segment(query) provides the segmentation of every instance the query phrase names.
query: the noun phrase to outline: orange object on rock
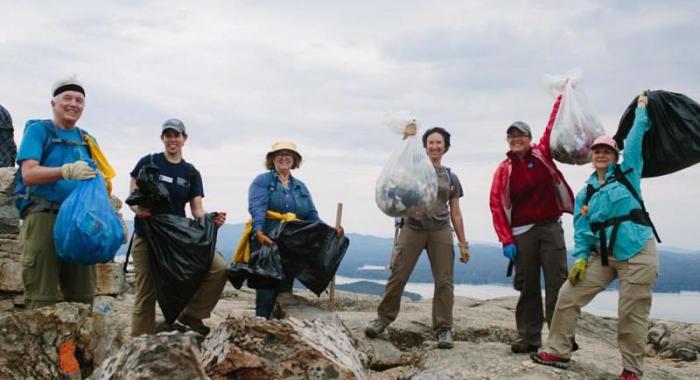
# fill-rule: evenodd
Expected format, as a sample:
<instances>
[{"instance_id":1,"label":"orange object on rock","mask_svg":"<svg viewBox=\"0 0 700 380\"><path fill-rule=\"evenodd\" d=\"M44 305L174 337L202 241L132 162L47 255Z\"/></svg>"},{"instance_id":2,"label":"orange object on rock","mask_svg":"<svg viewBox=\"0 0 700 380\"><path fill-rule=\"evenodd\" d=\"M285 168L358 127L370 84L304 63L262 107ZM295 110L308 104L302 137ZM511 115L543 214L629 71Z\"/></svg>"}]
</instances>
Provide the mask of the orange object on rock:
<instances>
[{"instance_id":1,"label":"orange object on rock","mask_svg":"<svg viewBox=\"0 0 700 380\"><path fill-rule=\"evenodd\" d=\"M70 340L61 344L58 349L59 357L59 364L61 371L65 374L70 374L75 373L80 371L79 364L75 356L76 345L74 341Z\"/></svg>"}]
</instances>

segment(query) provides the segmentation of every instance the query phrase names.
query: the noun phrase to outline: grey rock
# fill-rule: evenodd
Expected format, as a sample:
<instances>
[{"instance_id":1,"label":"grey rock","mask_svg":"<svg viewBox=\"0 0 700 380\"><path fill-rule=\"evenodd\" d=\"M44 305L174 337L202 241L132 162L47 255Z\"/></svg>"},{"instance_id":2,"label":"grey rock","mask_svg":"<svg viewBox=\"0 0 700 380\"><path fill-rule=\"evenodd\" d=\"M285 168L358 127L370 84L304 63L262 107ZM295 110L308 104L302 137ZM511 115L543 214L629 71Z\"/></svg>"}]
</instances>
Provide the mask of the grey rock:
<instances>
[{"instance_id":1,"label":"grey rock","mask_svg":"<svg viewBox=\"0 0 700 380\"><path fill-rule=\"evenodd\" d=\"M119 321L119 316L111 314L106 309L102 312L92 312L88 305L73 303L59 303L53 306L27 311L19 311L0 313L0 379L26 379L80 378L86 376L107 357L115 353L125 340L124 327ZM72 353L66 356L77 365L77 372L66 373L66 367L59 359L59 351L70 348Z\"/></svg>"},{"instance_id":2,"label":"grey rock","mask_svg":"<svg viewBox=\"0 0 700 380\"><path fill-rule=\"evenodd\" d=\"M697 352L694 350L686 348L678 348L680 349L676 349L674 353L674 357L680 360L687 361L693 361L697 360Z\"/></svg>"},{"instance_id":3,"label":"grey rock","mask_svg":"<svg viewBox=\"0 0 700 380\"><path fill-rule=\"evenodd\" d=\"M144 335L136 338L126 344L113 356L104 361L89 378L97 380L144 379L208 379L201 365L197 337L194 333L169 332L151 336Z\"/></svg>"},{"instance_id":4,"label":"grey rock","mask_svg":"<svg viewBox=\"0 0 700 380\"><path fill-rule=\"evenodd\" d=\"M97 282L96 291L96 295L117 295L122 293L125 288L125 277L123 271L123 263L102 263L95 265L96 277Z\"/></svg>"},{"instance_id":5,"label":"grey rock","mask_svg":"<svg viewBox=\"0 0 700 380\"><path fill-rule=\"evenodd\" d=\"M363 355L354 348L353 342L344 332L343 327L323 319L309 320L298 320L294 318L277 321L270 321L247 317L228 318L221 326L211 332L202 345L202 359L207 372L213 379L233 378L253 379L364 379Z\"/></svg>"},{"instance_id":6,"label":"grey rock","mask_svg":"<svg viewBox=\"0 0 700 380\"><path fill-rule=\"evenodd\" d=\"M19 230L19 220L18 212L14 204L14 193L16 168L12 167L2 167L0 170L0 234L16 234Z\"/></svg>"},{"instance_id":7,"label":"grey rock","mask_svg":"<svg viewBox=\"0 0 700 380\"><path fill-rule=\"evenodd\" d=\"M22 266L19 261L19 257L5 257L0 259L0 293L19 293L23 292L22 273Z\"/></svg>"},{"instance_id":8,"label":"grey rock","mask_svg":"<svg viewBox=\"0 0 700 380\"><path fill-rule=\"evenodd\" d=\"M14 309L14 302L13 298L3 298L1 299L0 300L0 312L5 312Z\"/></svg>"}]
</instances>

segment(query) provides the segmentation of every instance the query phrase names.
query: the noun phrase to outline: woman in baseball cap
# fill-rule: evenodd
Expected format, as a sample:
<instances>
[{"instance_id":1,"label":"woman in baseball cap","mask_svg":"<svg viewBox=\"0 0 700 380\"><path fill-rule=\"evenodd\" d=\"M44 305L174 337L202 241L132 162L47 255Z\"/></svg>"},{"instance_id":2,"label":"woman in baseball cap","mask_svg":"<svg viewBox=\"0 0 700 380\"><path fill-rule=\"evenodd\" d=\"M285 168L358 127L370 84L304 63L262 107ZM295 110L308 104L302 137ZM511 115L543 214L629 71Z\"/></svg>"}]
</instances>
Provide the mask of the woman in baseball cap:
<instances>
[{"instance_id":1,"label":"woman in baseball cap","mask_svg":"<svg viewBox=\"0 0 700 380\"><path fill-rule=\"evenodd\" d=\"M586 185L576 196L574 209L575 247L573 255L576 260L569 273L567 282L561 287L552 321L546 351L531 354L531 359L538 363L563 368L569 364L572 350L571 342L582 307L591 301L594 296L605 289L614 279L619 278L618 343L622 356L623 371L619 379L637 379L642 376L648 316L651 305L653 287L658 274L659 262L654 236L658 237L641 198L640 182L643 165L642 142L645 134L650 128L647 107L647 97L643 94L638 97L634 123L625 141L622 163L617 164L621 154L615 141L607 136L598 137L591 146L590 160L595 171L589 178Z\"/></svg>"},{"instance_id":2,"label":"woman in baseball cap","mask_svg":"<svg viewBox=\"0 0 700 380\"><path fill-rule=\"evenodd\" d=\"M164 152L147 155L141 158L131 172L130 190L134 191L137 187L136 179L144 165L154 165L158 167L159 181L169 192L169 202L146 209L141 206L130 206L136 215L134 226L134 239L131 253L133 258L136 283L136 294L132 316L131 335L135 336L154 333L156 329L155 318L156 290L154 286L154 275L150 260L149 245L143 234L142 219L147 219L153 214L168 214L186 217L185 208L188 203L192 217L203 217L206 213L203 204L204 195L202 177L197 169L183 158L183 149L188 137L184 123L178 119L168 119L162 125L160 138L164 148ZM217 302L226 282L226 260L217 252L213 258L210 269L202 281L197 291L177 320L180 325L184 325L203 335L207 335L210 330L201 320L209 318ZM218 228L225 222L226 212L218 212L214 222Z\"/></svg>"},{"instance_id":3,"label":"woman in baseball cap","mask_svg":"<svg viewBox=\"0 0 700 380\"><path fill-rule=\"evenodd\" d=\"M566 279L567 272L565 239L560 217L564 213L573 213L573 193L553 159L550 144L550 138L561 102L561 95L556 101L551 111L549 121L539 141L534 144L531 129L524 121L514 121L506 128L506 139L509 149L504 160L498 166L493 177L489 201L495 231L503 247L503 254L508 260L508 276L515 269L513 285L520 293L515 312L518 336L511 346L512 353L528 353L537 351L541 345L542 330L544 323L550 324L560 287ZM542 276L544 280L544 298L540 286Z\"/></svg>"}]
</instances>

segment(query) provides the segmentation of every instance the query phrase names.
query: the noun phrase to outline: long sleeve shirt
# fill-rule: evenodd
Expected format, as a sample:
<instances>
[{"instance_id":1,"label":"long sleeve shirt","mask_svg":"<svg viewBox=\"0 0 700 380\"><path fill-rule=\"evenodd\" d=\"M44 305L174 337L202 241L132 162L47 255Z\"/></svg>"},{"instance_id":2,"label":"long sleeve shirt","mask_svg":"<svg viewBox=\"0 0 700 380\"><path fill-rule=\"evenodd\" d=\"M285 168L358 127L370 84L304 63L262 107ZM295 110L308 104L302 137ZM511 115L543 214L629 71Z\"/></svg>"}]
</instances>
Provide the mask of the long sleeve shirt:
<instances>
[{"instance_id":1,"label":"long sleeve shirt","mask_svg":"<svg viewBox=\"0 0 700 380\"><path fill-rule=\"evenodd\" d=\"M597 179L597 173L593 173L586 182L583 189L576 195L574 210L575 243L574 254L576 258L587 259L593 247L599 245L599 237L591 229L591 223L601 223L616 217L626 216L634 209L641 209L641 205L624 185L614 179L614 164L610 164L607 169L606 178L607 185L602 186ZM623 173L629 171L626 176L638 194L642 197L640 185L643 166L642 143L644 135L650 128L650 124L646 107L638 107L635 111L635 118L634 123L624 143L625 148L622 154L623 161L620 165ZM631 221L623 221L620 226L617 235L615 245L612 249L614 256L617 260L627 260L640 252L653 232L651 227L635 223ZM586 188L590 184L597 190L588 202L586 214L582 212L587 192ZM613 227L606 227L606 239L609 243Z\"/></svg>"},{"instance_id":2,"label":"long sleeve shirt","mask_svg":"<svg viewBox=\"0 0 700 380\"><path fill-rule=\"evenodd\" d=\"M309 191L304 183L291 175L289 179L289 186L285 188L274 170L270 170L257 176L251 184L249 188L248 207L253 223L253 231L262 231L267 234L280 222L266 219L266 210L275 211L283 213L291 212L296 214L297 218L309 221L318 221L319 217Z\"/></svg>"}]
</instances>

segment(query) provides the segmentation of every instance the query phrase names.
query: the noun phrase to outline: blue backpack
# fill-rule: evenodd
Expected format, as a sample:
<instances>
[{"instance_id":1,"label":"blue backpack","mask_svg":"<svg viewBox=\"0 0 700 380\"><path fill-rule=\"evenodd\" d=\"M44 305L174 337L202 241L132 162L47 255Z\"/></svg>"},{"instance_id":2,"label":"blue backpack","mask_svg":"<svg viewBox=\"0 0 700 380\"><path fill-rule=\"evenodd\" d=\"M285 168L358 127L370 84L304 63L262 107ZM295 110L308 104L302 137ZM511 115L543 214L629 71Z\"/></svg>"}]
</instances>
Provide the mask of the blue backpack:
<instances>
[{"instance_id":1,"label":"blue backpack","mask_svg":"<svg viewBox=\"0 0 700 380\"><path fill-rule=\"evenodd\" d=\"M55 125L49 120L43 120L41 123L45 130L47 138L44 142L40 165L44 165L47 158L50 157L55 148L60 144L72 146L87 146L87 144L83 139L87 132L77 127L76 128L80 137L80 141L70 141L59 138ZM28 186L24 184L21 169L17 171L16 178L16 182L15 193L16 197L15 204L19 212L20 218L24 218L24 213L28 207L33 205L41 201L43 197L36 195L32 195L32 190L33 186ZM30 125L34 121L29 121L26 126ZM27 128L25 125L25 133Z\"/></svg>"}]
</instances>

